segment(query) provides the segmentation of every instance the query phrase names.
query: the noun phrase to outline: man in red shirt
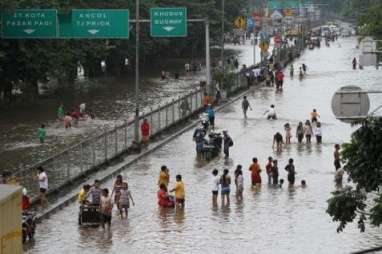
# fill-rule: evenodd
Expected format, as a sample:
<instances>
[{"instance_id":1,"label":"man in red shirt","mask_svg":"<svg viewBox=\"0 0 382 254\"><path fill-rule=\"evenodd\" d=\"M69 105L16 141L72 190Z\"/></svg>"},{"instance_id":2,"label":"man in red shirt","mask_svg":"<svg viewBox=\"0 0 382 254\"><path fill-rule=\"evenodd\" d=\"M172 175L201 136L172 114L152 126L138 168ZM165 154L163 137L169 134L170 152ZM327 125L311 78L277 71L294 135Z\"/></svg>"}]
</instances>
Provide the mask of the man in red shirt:
<instances>
[{"instance_id":1,"label":"man in red shirt","mask_svg":"<svg viewBox=\"0 0 382 254\"><path fill-rule=\"evenodd\" d=\"M276 88L278 89L282 89L283 86L284 76L283 72L280 70L278 70L276 74Z\"/></svg>"},{"instance_id":2,"label":"man in red shirt","mask_svg":"<svg viewBox=\"0 0 382 254\"><path fill-rule=\"evenodd\" d=\"M22 194L22 202L21 207L22 205L22 211L25 211L29 209L30 205L30 200L27 194L27 190L24 188L23 187Z\"/></svg>"},{"instance_id":3,"label":"man in red shirt","mask_svg":"<svg viewBox=\"0 0 382 254\"><path fill-rule=\"evenodd\" d=\"M147 145L149 141L150 131L150 126L147 120L148 119L144 119L144 120L141 126L142 143L145 145Z\"/></svg>"}]
</instances>

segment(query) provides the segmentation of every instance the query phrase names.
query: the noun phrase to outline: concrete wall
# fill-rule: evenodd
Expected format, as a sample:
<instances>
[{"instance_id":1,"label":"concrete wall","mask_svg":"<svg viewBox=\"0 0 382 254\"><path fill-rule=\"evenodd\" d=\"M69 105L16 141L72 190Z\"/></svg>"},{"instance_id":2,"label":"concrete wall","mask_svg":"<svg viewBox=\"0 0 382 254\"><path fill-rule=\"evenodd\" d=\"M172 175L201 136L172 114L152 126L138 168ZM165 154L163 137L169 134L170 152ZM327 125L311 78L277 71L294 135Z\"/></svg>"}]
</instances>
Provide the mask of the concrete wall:
<instances>
[{"instance_id":1,"label":"concrete wall","mask_svg":"<svg viewBox=\"0 0 382 254\"><path fill-rule=\"evenodd\" d=\"M22 242L21 219L22 218L21 211L21 188L17 186L5 185L0 185L0 254L17 254L22 253Z\"/></svg>"}]
</instances>

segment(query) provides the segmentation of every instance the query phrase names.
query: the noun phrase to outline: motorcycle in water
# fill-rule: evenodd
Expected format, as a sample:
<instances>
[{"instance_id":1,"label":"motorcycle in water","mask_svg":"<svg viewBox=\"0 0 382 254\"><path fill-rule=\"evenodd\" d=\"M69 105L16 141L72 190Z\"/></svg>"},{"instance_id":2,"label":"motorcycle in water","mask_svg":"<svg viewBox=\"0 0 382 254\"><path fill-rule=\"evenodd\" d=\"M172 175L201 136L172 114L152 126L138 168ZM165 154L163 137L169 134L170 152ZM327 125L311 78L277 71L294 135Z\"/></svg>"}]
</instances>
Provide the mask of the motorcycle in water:
<instances>
[{"instance_id":1,"label":"motorcycle in water","mask_svg":"<svg viewBox=\"0 0 382 254\"><path fill-rule=\"evenodd\" d=\"M34 214L30 212L23 212L22 217L22 242L25 243L27 239L32 240L34 237L36 226L36 221L35 214Z\"/></svg>"},{"instance_id":2,"label":"motorcycle in water","mask_svg":"<svg viewBox=\"0 0 382 254\"><path fill-rule=\"evenodd\" d=\"M209 139L207 144L203 146L203 156L206 160L210 160L218 156L220 153L222 149L222 145L223 141L222 135L219 133L210 133L209 135Z\"/></svg>"},{"instance_id":3,"label":"motorcycle in water","mask_svg":"<svg viewBox=\"0 0 382 254\"><path fill-rule=\"evenodd\" d=\"M199 118L201 123L202 123L203 129L206 132L208 132L209 126L209 118L207 113L202 113Z\"/></svg>"},{"instance_id":4,"label":"motorcycle in water","mask_svg":"<svg viewBox=\"0 0 382 254\"><path fill-rule=\"evenodd\" d=\"M80 208L78 222L80 226L99 226L101 222L99 207L98 205L81 205Z\"/></svg>"}]
</instances>

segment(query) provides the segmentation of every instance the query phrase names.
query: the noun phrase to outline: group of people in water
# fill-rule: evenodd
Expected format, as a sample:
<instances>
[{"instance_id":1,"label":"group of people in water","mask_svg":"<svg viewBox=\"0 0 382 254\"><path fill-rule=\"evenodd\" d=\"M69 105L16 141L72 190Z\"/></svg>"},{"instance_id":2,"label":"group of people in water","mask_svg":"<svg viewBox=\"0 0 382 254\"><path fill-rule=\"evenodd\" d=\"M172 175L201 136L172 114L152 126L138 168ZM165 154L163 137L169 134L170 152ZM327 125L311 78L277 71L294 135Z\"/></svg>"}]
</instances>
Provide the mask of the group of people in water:
<instances>
[{"instance_id":1,"label":"group of people in water","mask_svg":"<svg viewBox=\"0 0 382 254\"><path fill-rule=\"evenodd\" d=\"M130 200L133 207L135 204L133 197L129 189L128 184L125 180L124 182L122 175L118 175L114 183L111 193L108 188L101 188L99 180L95 180L93 185L85 184L81 190L78 195L78 200L81 206L86 206L95 207L99 209L99 213L102 227L108 226L109 230L110 228L112 216L112 212L114 205L116 206L121 218L128 218L128 210L130 207Z\"/></svg>"},{"instance_id":2,"label":"group of people in water","mask_svg":"<svg viewBox=\"0 0 382 254\"><path fill-rule=\"evenodd\" d=\"M212 201L213 205L217 205L218 196L220 190L221 197L221 201L222 205L228 204L230 203L231 183L231 177L228 169L224 169L222 175L219 176L219 172L216 168L212 172L211 184L212 188ZM269 157L265 167L266 175L267 173L268 184L275 187L280 188L284 185L284 179L279 179L279 174L278 161L270 157ZM262 183L262 179L261 175L262 171L261 167L257 158L256 157L252 159L252 163L248 169L250 171L251 181L251 188L258 188ZM236 197L238 201L242 201L243 199L244 184L243 169L242 165L237 165L237 166L234 172L234 183L236 187ZM284 169L287 173L287 178L289 185L289 187L293 187L295 183L296 170L295 169L294 161L291 157ZM306 181L301 179L301 187L306 188Z\"/></svg>"},{"instance_id":3,"label":"group of people in water","mask_svg":"<svg viewBox=\"0 0 382 254\"><path fill-rule=\"evenodd\" d=\"M301 80L306 75L307 71L307 66L304 62L299 68L299 79ZM289 65L289 67L290 77L293 78L294 76L295 67L294 67L293 63Z\"/></svg>"},{"instance_id":4,"label":"group of people in water","mask_svg":"<svg viewBox=\"0 0 382 254\"><path fill-rule=\"evenodd\" d=\"M317 144L322 144L322 135L323 135L321 122L319 120L320 116L316 109L313 109L310 115L310 119L306 120L305 123L299 122L296 128L296 136L298 143L302 143L305 138L307 144L312 143L312 137L315 137ZM287 145L291 144L292 137L293 137L291 124L289 122L284 124L285 141L281 132L277 132L274 136L273 141L273 147L279 152L281 152L284 144ZM277 114L273 103L268 110L266 110L264 114L268 120L277 120ZM253 110L246 96L244 96L242 102L242 108L245 120L247 117L247 113L248 109Z\"/></svg>"},{"instance_id":5,"label":"group of people in water","mask_svg":"<svg viewBox=\"0 0 382 254\"><path fill-rule=\"evenodd\" d=\"M296 133L295 135L299 144L303 143L304 137L307 144L310 144L312 141L312 137L315 137L317 145L322 143L322 136L323 134L322 129L321 122L318 121L320 116L315 108L313 110L310 114L310 120L306 120L305 123L299 122L296 128ZM292 133L292 128L290 123L284 123L285 138L285 142L281 133L277 132L274 136L273 143L273 147L279 152L281 152L284 144L287 145L291 144L291 140L293 136Z\"/></svg>"},{"instance_id":6,"label":"group of people in water","mask_svg":"<svg viewBox=\"0 0 382 254\"><path fill-rule=\"evenodd\" d=\"M105 230L106 227L110 229L113 208L116 207L119 215L121 219L128 218L128 211L131 206L135 206L135 203L127 182L121 175L118 175L115 180L111 191L107 188L102 188L99 180L95 180L92 185L86 184L84 185L78 194L78 201L81 207L92 207L98 209L100 217L101 225ZM157 183L158 187L157 196L159 207L170 207L184 208L185 204L185 190L181 175L176 175L176 182L171 190L169 190L170 175L167 166L163 165L160 170ZM174 192L174 196L169 194Z\"/></svg>"},{"instance_id":7,"label":"group of people in water","mask_svg":"<svg viewBox=\"0 0 382 254\"><path fill-rule=\"evenodd\" d=\"M79 109L73 109L70 111L65 112L63 103L61 103L57 110L57 119L61 122L63 122L65 130L66 129L72 128L72 124L77 125L80 120L85 120L89 118L94 119L95 117L94 113L91 111L87 111L86 109L86 105L85 103L81 103L78 108Z\"/></svg>"},{"instance_id":8,"label":"group of people in water","mask_svg":"<svg viewBox=\"0 0 382 254\"><path fill-rule=\"evenodd\" d=\"M110 229L113 208L116 207L119 215L121 219L128 218L128 211L132 204L134 207L135 203L127 182L123 179L122 175L118 175L115 179L111 193L108 188L101 188L100 180L95 180L92 185L85 184L78 195L78 200L81 206L90 206L98 208L102 227ZM175 176L176 181L172 188L169 187L170 179L170 175L169 170L166 165L162 165L160 170L157 183L158 187L157 196L158 207L182 209L185 207L185 187L181 174ZM219 192L220 192L222 205L230 204L231 185L232 181L228 169L224 169L222 175L219 175L219 170L215 169L212 172L212 199L213 205L217 205ZM279 178L280 173L278 166L278 161L269 156L265 167L265 171L267 175L268 184L281 189L285 181ZM250 172L252 188L258 188L262 183L262 178L261 176L262 170L257 158L253 158L248 170ZM234 183L236 187L236 197L238 201L243 201L244 182L243 169L242 165L237 165L234 174ZM295 183L296 170L293 159L289 159L288 163L285 167L289 187L293 187ZM306 180L301 180L301 187L306 187Z\"/></svg>"},{"instance_id":9,"label":"group of people in water","mask_svg":"<svg viewBox=\"0 0 382 254\"><path fill-rule=\"evenodd\" d=\"M86 104L85 103L81 103L78 107L78 109L73 109L70 111L65 111L63 103L61 103L57 109L57 121L62 122L65 129L69 129L74 125L78 125L79 120L85 120L89 118L94 119L95 119L95 116L93 112L89 110L87 112L86 108ZM45 143L46 135L46 128L45 124L41 124L39 128L37 130L37 136L41 144Z\"/></svg>"},{"instance_id":10,"label":"group of people in water","mask_svg":"<svg viewBox=\"0 0 382 254\"><path fill-rule=\"evenodd\" d=\"M202 64L201 62L195 63L197 62L190 62L192 63L187 62L186 64L185 62L184 69L186 75L187 75L192 72L196 73L194 72L201 71L202 69ZM171 73L167 71L163 70L160 73L160 80L163 81L169 80L171 77ZM180 73L177 71L176 70L173 74L174 79L177 80L180 78Z\"/></svg>"},{"instance_id":11,"label":"group of people in water","mask_svg":"<svg viewBox=\"0 0 382 254\"><path fill-rule=\"evenodd\" d=\"M276 91L280 91L283 90L284 80L285 76L279 64L272 65L274 64L269 64L265 71L265 82L266 86L271 86L276 85ZM299 67L299 75L300 81L306 75L308 66L304 63ZM295 69L293 63L289 65L289 67L290 77L293 78L294 76Z\"/></svg>"}]
</instances>

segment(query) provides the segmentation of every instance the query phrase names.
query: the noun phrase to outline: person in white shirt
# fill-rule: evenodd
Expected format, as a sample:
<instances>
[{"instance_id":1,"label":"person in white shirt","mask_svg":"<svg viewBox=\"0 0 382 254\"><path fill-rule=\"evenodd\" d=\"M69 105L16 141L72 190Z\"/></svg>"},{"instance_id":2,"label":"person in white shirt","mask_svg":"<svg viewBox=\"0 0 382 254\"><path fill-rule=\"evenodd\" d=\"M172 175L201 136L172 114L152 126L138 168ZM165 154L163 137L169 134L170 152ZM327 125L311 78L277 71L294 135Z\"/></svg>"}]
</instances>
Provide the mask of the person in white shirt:
<instances>
[{"instance_id":1,"label":"person in white shirt","mask_svg":"<svg viewBox=\"0 0 382 254\"><path fill-rule=\"evenodd\" d=\"M79 106L80 112L83 117L84 113L85 115L86 105L85 103L81 103Z\"/></svg>"},{"instance_id":2,"label":"person in white shirt","mask_svg":"<svg viewBox=\"0 0 382 254\"><path fill-rule=\"evenodd\" d=\"M48 177L43 167L39 166L38 169L38 179L40 191L39 197L40 201L41 207L46 207L47 205L46 193L48 189Z\"/></svg>"},{"instance_id":3,"label":"person in white shirt","mask_svg":"<svg viewBox=\"0 0 382 254\"><path fill-rule=\"evenodd\" d=\"M212 201L214 206L217 206L217 201L219 189L220 181L220 177L218 175L218 170L216 169L214 169L212 173L213 176L212 181Z\"/></svg>"},{"instance_id":4,"label":"person in white shirt","mask_svg":"<svg viewBox=\"0 0 382 254\"><path fill-rule=\"evenodd\" d=\"M272 104L268 110L263 114L266 115L268 120L275 120L277 119L277 115L275 110L275 106Z\"/></svg>"},{"instance_id":5,"label":"person in white shirt","mask_svg":"<svg viewBox=\"0 0 382 254\"><path fill-rule=\"evenodd\" d=\"M185 70L187 73L190 72L190 65L191 64L187 63L185 65Z\"/></svg>"},{"instance_id":6,"label":"person in white shirt","mask_svg":"<svg viewBox=\"0 0 382 254\"><path fill-rule=\"evenodd\" d=\"M321 123L319 122L317 122L315 130L314 130L316 138L317 144L321 144L322 142L322 132Z\"/></svg>"}]
</instances>

